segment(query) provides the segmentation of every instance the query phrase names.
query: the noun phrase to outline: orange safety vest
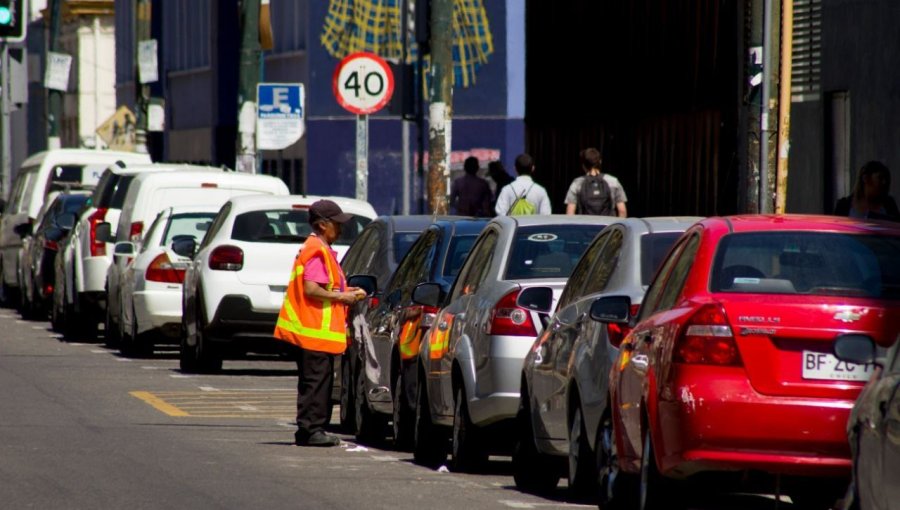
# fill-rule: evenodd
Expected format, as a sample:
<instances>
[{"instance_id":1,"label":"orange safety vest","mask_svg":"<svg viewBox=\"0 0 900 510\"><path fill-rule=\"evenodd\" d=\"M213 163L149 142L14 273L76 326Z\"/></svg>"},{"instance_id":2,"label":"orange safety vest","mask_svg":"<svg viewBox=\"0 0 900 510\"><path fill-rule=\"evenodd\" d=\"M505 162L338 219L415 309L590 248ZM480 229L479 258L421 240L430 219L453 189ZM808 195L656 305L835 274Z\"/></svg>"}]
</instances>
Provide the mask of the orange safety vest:
<instances>
[{"instance_id":1,"label":"orange safety vest","mask_svg":"<svg viewBox=\"0 0 900 510\"><path fill-rule=\"evenodd\" d=\"M274 333L274 337L308 350L340 355L345 351L347 343L347 330L346 326L347 306L342 303L306 297L303 288L303 273L306 264L316 256L321 256L324 261L329 280L325 290L340 289L344 278L342 269L325 244L316 235L310 235L296 258Z\"/></svg>"},{"instance_id":2,"label":"orange safety vest","mask_svg":"<svg viewBox=\"0 0 900 510\"><path fill-rule=\"evenodd\" d=\"M415 358L418 354L422 336L421 324L422 318L421 314L414 319L405 321L400 334L400 339L399 346L400 356L402 360L407 360Z\"/></svg>"}]
</instances>

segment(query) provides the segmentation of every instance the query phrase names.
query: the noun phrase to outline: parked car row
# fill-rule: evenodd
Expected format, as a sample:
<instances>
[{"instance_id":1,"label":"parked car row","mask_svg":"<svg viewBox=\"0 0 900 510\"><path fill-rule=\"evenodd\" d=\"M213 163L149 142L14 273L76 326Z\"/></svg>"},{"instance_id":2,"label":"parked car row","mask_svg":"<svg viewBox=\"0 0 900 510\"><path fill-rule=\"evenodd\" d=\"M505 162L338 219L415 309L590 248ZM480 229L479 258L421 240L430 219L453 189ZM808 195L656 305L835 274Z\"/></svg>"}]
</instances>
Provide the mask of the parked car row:
<instances>
[{"instance_id":1,"label":"parked car row","mask_svg":"<svg viewBox=\"0 0 900 510\"><path fill-rule=\"evenodd\" d=\"M866 508L895 508L898 485L894 470L900 461L900 381L897 345L884 355L900 334L900 229L896 225L810 216L751 216L724 218L564 218L552 217L502 217L489 221L442 217L414 243L386 283L355 256L378 251L352 245L343 264L352 282L373 290L372 298L357 305L350 315L351 347L342 359L341 421L363 441L383 438L391 426L396 447L413 450L417 462L434 467L446 461L456 470L477 471L491 453L512 453L515 483L524 491L546 492L564 475L575 497L596 499L601 507L673 508L685 493L683 482L715 479L721 487L788 493L796 508L832 508L856 475L844 501ZM467 239L480 229L457 270L444 274L453 238ZM852 415L853 403L872 374L874 378Z\"/></svg>"}]
</instances>

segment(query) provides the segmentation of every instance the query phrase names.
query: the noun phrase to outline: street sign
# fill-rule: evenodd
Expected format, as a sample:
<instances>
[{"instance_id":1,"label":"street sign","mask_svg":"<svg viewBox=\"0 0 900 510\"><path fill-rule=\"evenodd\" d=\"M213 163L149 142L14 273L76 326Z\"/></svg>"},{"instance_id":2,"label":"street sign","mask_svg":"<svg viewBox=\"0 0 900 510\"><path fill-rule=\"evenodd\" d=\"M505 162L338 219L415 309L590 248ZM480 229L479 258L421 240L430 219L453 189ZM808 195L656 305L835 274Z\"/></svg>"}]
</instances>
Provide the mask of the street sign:
<instances>
[{"instance_id":1,"label":"street sign","mask_svg":"<svg viewBox=\"0 0 900 510\"><path fill-rule=\"evenodd\" d=\"M44 80L46 88L66 92L68 89L69 78L72 61L72 56L67 54L54 52L47 52L47 66Z\"/></svg>"},{"instance_id":2,"label":"street sign","mask_svg":"<svg viewBox=\"0 0 900 510\"><path fill-rule=\"evenodd\" d=\"M394 88L394 79L392 71L386 62L376 55L365 52L358 52L348 56L341 61L334 72L333 81L333 90L338 103L347 110L358 115L366 115L374 113L381 109L390 101Z\"/></svg>"},{"instance_id":3,"label":"street sign","mask_svg":"<svg viewBox=\"0 0 900 510\"><path fill-rule=\"evenodd\" d=\"M297 83L293 84L281 83L260 83L257 87L257 106L256 127L257 150L280 150L288 148L299 140L303 135L305 130L304 117L304 85Z\"/></svg>"},{"instance_id":4,"label":"street sign","mask_svg":"<svg viewBox=\"0 0 900 510\"><path fill-rule=\"evenodd\" d=\"M158 82L158 60L157 56L158 46L156 39L149 39L138 42L138 61L139 81L143 84Z\"/></svg>"}]
</instances>

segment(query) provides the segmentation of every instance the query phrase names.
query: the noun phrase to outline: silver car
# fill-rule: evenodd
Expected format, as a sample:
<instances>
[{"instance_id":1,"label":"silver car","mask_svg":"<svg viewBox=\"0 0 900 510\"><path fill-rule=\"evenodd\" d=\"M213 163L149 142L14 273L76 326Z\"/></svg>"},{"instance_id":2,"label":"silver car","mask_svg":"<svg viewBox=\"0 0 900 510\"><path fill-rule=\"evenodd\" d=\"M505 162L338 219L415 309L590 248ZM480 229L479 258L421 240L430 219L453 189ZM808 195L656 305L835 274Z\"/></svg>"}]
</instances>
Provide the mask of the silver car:
<instances>
[{"instance_id":1,"label":"silver car","mask_svg":"<svg viewBox=\"0 0 900 510\"><path fill-rule=\"evenodd\" d=\"M599 469L605 480L609 479L606 466L597 466L598 459L610 459L609 442L608 376L611 364L618 356L618 347L627 332L619 324L604 324L591 319L592 304L603 295L629 296L635 312L660 262L680 235L700 218L623 218L605 228L589 246L575 268L558 301L555 314L544 331L536 340L526 356L521 376L521 402L517 423L517 444L514 451L514 477L519 488L531 492L547 491L554 488L565 469L564 459L568 457L568 487L577 498L587 498L595 494ZM520 306L549 312L551 288L533 287L519 297ZM602 456L593 454L599 446Z\"/></svg>"},{"instance_id":2,"label":"silver car","mask_svg":"<svg viewBox=\"0 0 900 510\"><path fill-rule=\"evenodd\" d=\"M446 427L451 427L451 468L464 471L475 470L493 452L509 452L513 444L509 433L518 409L522 363L542 325L539 314L517 306L516 299L522 290L532 286L550 287L558 296L581 254L598 232L616 218L594 216L520 216L496 218L487 224L469 254L452 288L446 305L439 313L420 350L416 409L415 456L418 462L429 465L444 461L448 444ZM416 287L413 298L419 305L434 306L441 301L441 290L436 284L426 283Z\"/></svg>"}]
</instances>

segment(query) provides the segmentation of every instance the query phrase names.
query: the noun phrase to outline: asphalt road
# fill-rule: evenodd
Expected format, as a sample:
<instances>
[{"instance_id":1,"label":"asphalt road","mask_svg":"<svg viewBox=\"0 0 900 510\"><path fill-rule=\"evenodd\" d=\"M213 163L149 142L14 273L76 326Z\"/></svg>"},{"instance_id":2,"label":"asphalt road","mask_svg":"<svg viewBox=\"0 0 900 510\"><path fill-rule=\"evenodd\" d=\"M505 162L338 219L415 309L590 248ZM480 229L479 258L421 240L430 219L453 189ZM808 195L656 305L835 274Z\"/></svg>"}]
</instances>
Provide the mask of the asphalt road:
<instances>
[{"instance_id":1,"label":"asphalt road","mask_svg":"<svg viewBox=\"0 0 900 510\"><path fill-rule=\"evenodd\" d=\"M23 322L13 310L0 309L0 506L4 508L73 509L127 509L362 508L369 509L596 508L567 502L564 487L547 500L515 490L508 458L493 459L486 474L466 475L434 471L413 464L409 453L356 445L348 435L339 449L298 448L292 445L296 374L294 364L270 359L225 362L224 373L211 376L186 376L178 370L177 352L161 353L150 359L126 359L96 343L63 342L44 322ZM693 506L704 509L776 509L774 497L719 496ZM777 507L788 509L791 505L782 501Z\"/></svg>"}]
</instances>

